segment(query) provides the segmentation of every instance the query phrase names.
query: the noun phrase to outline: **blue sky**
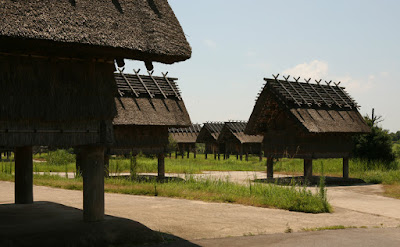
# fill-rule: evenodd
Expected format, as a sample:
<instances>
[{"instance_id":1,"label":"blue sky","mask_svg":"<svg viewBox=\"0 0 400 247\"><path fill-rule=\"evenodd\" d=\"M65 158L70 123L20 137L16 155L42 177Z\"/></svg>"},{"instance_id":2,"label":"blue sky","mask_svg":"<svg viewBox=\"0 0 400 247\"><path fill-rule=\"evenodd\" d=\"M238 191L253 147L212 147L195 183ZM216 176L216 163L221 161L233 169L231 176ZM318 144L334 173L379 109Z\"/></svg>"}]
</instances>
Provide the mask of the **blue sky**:
<instances>
[{"instance_id":1,"label":"blue sky","mask_svg":"<svg viewBox=\"0 0 400 247\"><path fill-rule=\"evenodd\" d=\"M167 65L154 62L155 74L168 71L170 76L179 78L178 82L185 102L193 122L240 120L248 120L254 105L256 96L263 84L263 79L277 73L316 79L339 81L361 106L360 110L363 115L370 112L373 107L376 113L383 116L382 127L391 131L400 130L400 116L398 108L400 100L400 14L400 1L394 0L355 0L315 1L309 0L277 1L195 0L168 0L182 26L193 51L192 58L184 62ZM126 66L128 71L139 68L145 71L143 62L128 61Z\"/></svg>"}]
</instances>

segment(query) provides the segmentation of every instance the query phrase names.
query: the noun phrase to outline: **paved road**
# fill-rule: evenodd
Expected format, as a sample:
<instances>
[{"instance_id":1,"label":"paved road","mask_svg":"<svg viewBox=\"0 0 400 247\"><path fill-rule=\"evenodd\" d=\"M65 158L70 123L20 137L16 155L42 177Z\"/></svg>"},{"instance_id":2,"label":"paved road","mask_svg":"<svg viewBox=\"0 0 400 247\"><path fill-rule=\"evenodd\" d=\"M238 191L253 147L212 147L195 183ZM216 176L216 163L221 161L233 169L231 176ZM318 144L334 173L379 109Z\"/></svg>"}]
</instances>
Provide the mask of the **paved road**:
<instances>
[{"instance_id":1,"label":"paved road","mask_svg":"<svg viewBox=\"0 0 400 247\"><path fill-rule=\"evenodd\" d=\"M319 247L335 247L339 246L344 247L374 247L378 246L391 247L396 247L400 246L400 228L389 228L385 229L353 229L310 232L306 232L286 234L285 233L253 236L235 237L196 240L188 242L189 241L180 241L167 244L155 245L152 247L178 247L193 246L216 247L228 246L233 247L240 247L244 246L261 247L268 246L275 247L312 246Z\"/></svg>"},{"instance_id":2,"label":"paved road","mask_svg":"<svg viewBox=\"0 0 400 247\"><path fill-rule=\"evenodd\" d=\"M110 215L134 220L154 230L171 234L189 240L209 238L223 238L229 236L237 236L282 233L290 227L294 232L298 232L305 228L339 225L348 226L365 226L369 228L380 227L396 227L400 225L400 218L396 217L391 217L384 215L386 213L371 213L339 207L335 207L335 212L330 214L309 214L276 209L263 208L221 203L208 203L204 202L169 198L112 194L107 193L105 197L106 203L106 213ZM72 191L39 186L34 186L34 201L49 201L81 209L83 200L81 191ZM10 182L0 182L0 204L13 203L14 199L14 184ZM377 196L376 201L381 197ZM394 203L399 202L395 199Z\"/></svg>"}]
</instances>

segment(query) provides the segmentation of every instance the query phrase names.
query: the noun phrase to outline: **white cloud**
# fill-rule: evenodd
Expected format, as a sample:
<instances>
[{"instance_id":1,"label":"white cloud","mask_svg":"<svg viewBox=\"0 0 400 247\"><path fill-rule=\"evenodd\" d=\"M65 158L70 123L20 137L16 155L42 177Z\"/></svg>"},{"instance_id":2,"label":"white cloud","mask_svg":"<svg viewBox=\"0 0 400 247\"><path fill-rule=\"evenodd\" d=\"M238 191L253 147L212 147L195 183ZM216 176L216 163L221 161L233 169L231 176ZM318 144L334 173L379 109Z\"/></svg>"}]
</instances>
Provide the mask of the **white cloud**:
<instances>
[{"instance_id":1,"label":"white cloud","mask_svg":"<svg viewBox=\"0 0 400 247\"><path fill-rule=\"evenodd\" d=\"M369 75L366 80L361 81L357 79L355 79L349 76L335 78L337 82L341 81L341 86L344 86L349 93L352 94L356 94L363 93L369 91L374 87L376 83L376 79L375 75Z\"/></svg>"},{"instance_id":2,"label":"white cloud","mask_svg":"<svg viewBox=\"0 0 400 247\"><path fill-rule=\"evenodd\" d=\"M294 77L309 78L315 79L317 80L326 76L328 73L329 66L326 62L317 60L314 60L309 63L305 63L299 64L291 68L287 69L282 73L285 75L290 75Z\"/></svg>"},{"instance_id":3,"label":"white cloud","mask_svg":"<svg viewBox=\"0 0 400 247\"><path fill-rule=\"evenodd\" d=\"M216 42L212 41L214 40L207 39L203 41L206 46L213 49L217 48L217 46Z\"/></svg>"}]
</instances>

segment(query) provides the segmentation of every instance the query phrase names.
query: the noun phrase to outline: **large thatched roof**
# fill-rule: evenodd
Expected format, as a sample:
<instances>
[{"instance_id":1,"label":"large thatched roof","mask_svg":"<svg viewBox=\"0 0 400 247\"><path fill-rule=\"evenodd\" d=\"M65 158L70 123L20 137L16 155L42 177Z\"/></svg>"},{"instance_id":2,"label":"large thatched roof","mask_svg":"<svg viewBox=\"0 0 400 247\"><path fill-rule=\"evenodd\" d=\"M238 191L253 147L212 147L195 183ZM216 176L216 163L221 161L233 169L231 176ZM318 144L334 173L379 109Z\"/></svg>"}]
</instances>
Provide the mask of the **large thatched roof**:
<instances>
[{"instance_id":1,"label":"large thatched roof","mask_svg":"<svg viewBox=\"0 0 400 247\"><path fill-rule=\"evenodd\" d=\"M180 25L171 8L166 0L40 0L26 0L22 1L8 0L1 0L0 5L0 52L18 51L31 54L36 52L41 54L45 52L54 53L54 48L59 52L61 47L67 57L79 55L81 57L87 55L98 58L127 58L146 61L156 61L166 63L172 63L190 58L191 50Z\"/></svg>"},{"instance_id":2,"label":"large thatched roof","mask_svg":"<svg viewBox=\"0 0 400 247\"><path fill-rule=\"evenodd\" d=\"M149 75L129 74L115 73L114 75L117 83L119 95L115 99L118 114L113 121L113 125L137 125L156 126L179 127L191 126L191 121L175 81L178 79L164 76L160 77Z\"/></svg>"},{"instance_id":3,"label":"large thatched roof","mask_svg":"<svg viewBox=\"0 0 400 247\"><path fill-rule=\"evenodd\" d=\"M251 115L245 131L248 134L259 134L267 132L269 127L280 115L283 111L294 120L300 128L309 133L362 133L369 132L369 128L358 111L357 104L347 93L344 88L337 85L324 85L321 83L315 84L275 79L265 79L267 83L263 89L258 99Z\"/></svg>"},{"instance_id":4,"label":"large thatched roof","mask_svg":"<svg viewBox=\"0 0 400 247\"><path fill-rule=\"evenodd\" d=\"M218 142L225 142L229 140L234 140L241 143L241 144L248 143L257 143L261 144L263 140L263 136L261 135L248 135L244 133L245 127L246 129L247 122L243 121L231 121L229 122L225 122L225 123L218 138Z\"/></svg>"},{"instance_id":5,"label":"large thatched roof","mask_svg":"<svg viewBox=\"0 0 400 247\"><path fill-rule=\"evenodd\" d=\"M192 124L191 126L184 128L169 128L169 133L176 143L196 143L196 140L199 133L201 129L201 125L199 124Z\"/></svg>"}]
</instances>

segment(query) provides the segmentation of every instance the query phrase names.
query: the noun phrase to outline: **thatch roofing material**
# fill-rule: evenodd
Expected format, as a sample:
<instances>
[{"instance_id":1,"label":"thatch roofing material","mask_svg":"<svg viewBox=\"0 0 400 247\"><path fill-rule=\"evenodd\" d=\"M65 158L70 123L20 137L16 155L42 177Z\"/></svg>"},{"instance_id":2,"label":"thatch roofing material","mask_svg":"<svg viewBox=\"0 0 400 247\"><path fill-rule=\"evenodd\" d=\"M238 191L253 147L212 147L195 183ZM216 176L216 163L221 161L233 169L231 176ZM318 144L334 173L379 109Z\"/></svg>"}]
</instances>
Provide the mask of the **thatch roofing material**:
<instances>
[{"instance_id":1,"label":"thatch roofing material","mask_svg":"<svg viewBox=\"0 0 400 247\"><path fill-rule=\"evenodd\" d=\"M82 48L80 57L89 52L96 57L121 58L127 58L146 61L156 61L168 64L188 59L191 55L191 49L186 39L182 29L167 0L86 0L82 1L52 0L28 0L24 1L2 0L0 4L0 44L13 43L15 47L1 47L1 51L8 51L12 48L25 52L27 45L35 41L44 41L29 47L40 51L54 45L64 48L66 55L78 47Z\"/></svg>"},{"instance_id":2,"label":"thatch roofing material","mask_svg":"<svg viewBox=\"0 0 400 247\"><path fill-rule=\"evenodd\" d=\"M225 122L218 139L218 141L223 141L224 137L227 137L229 134L234 136L239 142L243 144L246 143L259 143L261 144L263 140L263 136L261 135L248 135L244 133L245 127L246 129L247 122L243 121L233 121L231 122Z\"/></svg>"},{"instance_id":3,"label":"thatch roofing material","mask_svg":"<svg viewBox=\"0 0 400 247\"><path fill-rule=\"evenodd\" d=\"M140 80L136 80L137 76L127 74L123 74L128 80L129 85L136 89L139 94L136 96L127 86L126 82L122 83L117 83L118 90L124 94L122 96L118 95L115 99L118 114L113 121L113 125L143 125L156 126L179 127L183 127L191 125L191 122L188 113L179 93L177 97L175 94L168 94L167 89L163 90L167 94L167 98L164 98L156 86L150 76L140 75L150 94L155 96L152 99L149 94L148 94ZM171 88L164 77L153 77L157 82L160 88ZM168 78L168 79L177 91L177 87L174 78ZM121 80L122 76L119 72L114 74L118 82Z\"/></svg>"},{"instance_id":4,"label":"thatch roofing material","mask_svg":"<svg viewBox=\"0 0 400 247\"><path fill-rule=\"evenodd\" d=\"M169 128L169 132L170 136L174 139L176 143L196 143L196 140L199 133L201 129L201 125L199 124L192 124L191 126L184 128Z\"/></svg>"},{"instance_id":5,"label":"thatch roofing material","mask_svg":"<svg viewBox=\"0 0 400 247\"><path fill-rule=\"evenodd\" d=\"M316 107L342 108L346 108L350 109L357 108L357 104L349 95L346 91L344 91L345 88L337 85L325 84L321 83L317 84L312 83L296 82L286 80L272 79L265 78L264 79L271 88L282 101L286 104L291 105L295 104L302 107L306 106L311 107L311 106Z\"/></svg>"},{"instance_id":6,"label":"thatch roofing material","mask_svg":"<svg viewBox=\"0 0 400 247\"><path fill-rule=\"evenodd\" d=\"M357 104L347 93L343 87L306 83L288 81L284 81L276 79L265 79L267 82L260 95L253 110L246 128L245 133L250 134L258 134L265 133L267 124L279 116L279 112L283 111L294 120L299 127L305 131L311 133L365 133L371 131L360 114L357 109Z\"/></svg>"},{"instance_id":7,"label":"thatch roofing material","mask_svg":"<svg viewBox=\"0 0 400 247\"><path fill-rule=\"evenodd\" d=\"M196 141L198 143L217 143L217 140L224 124L223 122L207 122L203 124L203 126L200 131Z\"/></svg>"}]
</instances>

